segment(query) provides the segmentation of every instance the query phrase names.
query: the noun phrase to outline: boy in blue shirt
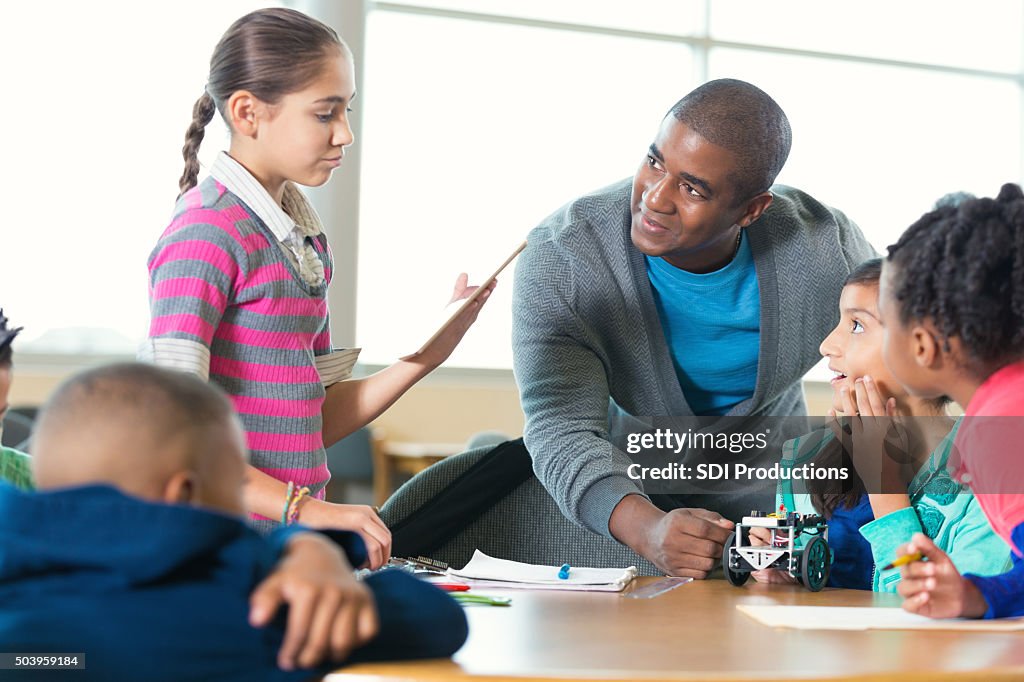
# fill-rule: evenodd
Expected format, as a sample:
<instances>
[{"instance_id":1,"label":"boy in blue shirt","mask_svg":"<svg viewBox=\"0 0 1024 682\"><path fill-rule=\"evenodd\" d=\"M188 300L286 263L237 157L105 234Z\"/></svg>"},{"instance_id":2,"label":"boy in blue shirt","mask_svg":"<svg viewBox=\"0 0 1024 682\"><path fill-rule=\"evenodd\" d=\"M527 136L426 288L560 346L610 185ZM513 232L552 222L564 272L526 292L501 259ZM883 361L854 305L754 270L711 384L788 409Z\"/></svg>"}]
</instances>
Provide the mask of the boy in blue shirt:
<instances>
[{"instance_id":1,"label":"boy in blue shirt","mask_svg":"<svg viewBox=\"0 0 1024 682\"><path fill-rule=\"evenodd\" d=\"M224 394L191 375L139 364L122 364L95 369L76 376L59 387L40 416L34 438L34 466L38 493L25 493L5 485L0 490L0 639L8 651L85 653L85 680L299 680L319 677L346 661L449 656L463 644L468 630L462 609L443 592L400 571L384 571L358 583L351 571L367 559L361 539L349 532L314 533L292 525L265 540L244 524L242 491L245 466L244 435Z\"/></svg>"}]
</instances>

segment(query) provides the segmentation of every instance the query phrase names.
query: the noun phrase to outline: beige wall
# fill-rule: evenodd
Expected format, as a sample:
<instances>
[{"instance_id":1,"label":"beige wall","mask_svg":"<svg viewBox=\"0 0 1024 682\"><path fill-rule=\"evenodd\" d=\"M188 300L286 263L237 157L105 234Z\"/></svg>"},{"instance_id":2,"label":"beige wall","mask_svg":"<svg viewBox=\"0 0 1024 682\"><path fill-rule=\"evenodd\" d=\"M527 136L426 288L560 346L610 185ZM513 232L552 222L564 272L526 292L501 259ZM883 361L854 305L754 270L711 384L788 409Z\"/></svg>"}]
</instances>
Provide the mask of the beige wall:
<instances>
[{"instance_id":1,"label":"beige wall","mask_svg":"<svg viewBox=\"0 0 1024 682\"><path fill-rule=\"evenodd\" d=\"M440 373L430 376L412 389L374 423L389 440L440 443L457 443L466 441L475 433L487 430L499 431L513 437L521 436L524 420L519 404L518 392L510 372L486 372L487 376L479 377L463 372ZM40 405L64 377L74 372L78 368L56 365L34 364L17 359L9 402L14 407Z\"/></svg>"},{"instance_id":2,"label":"beige wall","mask_svg":"<svg viewBox=\"0 0 1024 682\"><path fill-rule=\"evenodd\" d=\"M510 372L487 372L483 378L466 372L450 371L430 376L412 389L374 424L385 432L387 440L412 442L451 443L464 442L475 433L487 430L496 430L514 437L522 434L524 419L519 403L518 392ZM16 368L10 401L13 406L40 404L46 398L60 380L72 370L59 367L25 367L20 363ZM827 384L819 382L805 382L805 389L810 414L825 414L830 404L831 390Z\"/></svg>"},{"instance_id":3,"label":"beige wall","mask_svg":"<svg viewBox=\"0 0 1024 682\"><path fill-rule=\"evenodd\" d=\"M40 405L57 385L69 372L56 369L52 370L40 369L25 370L20 368L16 360L9 400L10 405L15 407Z\"/></svg>"},{"instance_id":4,"label":"beige wall","mask_svg":"<svg viewBox=\"0 0 1024 682\"><path fill-rule=\"evenodd\" d=\"M518 390L510 376L503 379L480 382L443 378L428 380L414 387L373 424L382 430L385 439L394 441L459 443L467 441L473 434L483 431L499 431L511 437L522 436L524 418L519 402Z\"/></svg>"}]
</instances>

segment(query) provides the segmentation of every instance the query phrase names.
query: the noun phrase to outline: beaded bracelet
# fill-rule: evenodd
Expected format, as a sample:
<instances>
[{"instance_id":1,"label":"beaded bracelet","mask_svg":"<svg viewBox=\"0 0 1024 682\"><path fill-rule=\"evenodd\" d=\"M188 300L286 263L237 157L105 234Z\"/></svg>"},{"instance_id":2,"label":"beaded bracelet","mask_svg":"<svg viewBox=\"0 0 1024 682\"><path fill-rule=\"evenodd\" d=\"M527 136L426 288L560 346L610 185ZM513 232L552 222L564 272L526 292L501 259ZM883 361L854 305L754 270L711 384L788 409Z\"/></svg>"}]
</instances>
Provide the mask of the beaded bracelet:
<instances>
[{"instance_id":1,"label":"beaded bracelet","mask_svg":"<svg viewBox=\"0 0 1024 682\"><path fill-rule=\"evenodd\" d=\"M310 492L309 488L304 486L295 491L293 497L290 502L287 513L287 520L286 525L291 525L298 519L299 511L299 503L304 497L308 496Z\"/></svg>"},{"instance_id":2,"label":"beaded bracelet","mask_svg":"<svg viewBox=\"0 0 1024 682\"><path fill-rule=\"evenodd\" d=\"M288 514L294 490L294 483L290 480L287 485L285 502L280 521L282 525L287 525Z\"/></svg>"}]
</instances>

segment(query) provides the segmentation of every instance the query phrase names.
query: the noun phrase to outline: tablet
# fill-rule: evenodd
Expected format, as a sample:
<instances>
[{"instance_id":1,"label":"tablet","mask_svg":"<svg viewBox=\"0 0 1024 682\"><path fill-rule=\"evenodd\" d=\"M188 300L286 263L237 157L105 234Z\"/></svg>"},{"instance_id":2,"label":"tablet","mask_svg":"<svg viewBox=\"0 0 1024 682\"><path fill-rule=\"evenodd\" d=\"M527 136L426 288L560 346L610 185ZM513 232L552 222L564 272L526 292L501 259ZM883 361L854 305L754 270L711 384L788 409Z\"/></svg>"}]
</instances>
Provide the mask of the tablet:
<instances>
[{"instance_id":1,"label":"tablet","mask_svg":"<svg viewBox=\"0 0 1024 682\"><path fill-rule=\"evenodd\" d=\"M427 347L443 334L459 315L470 305L494 282L497 277L527 246L527 242L523 241L505 260L469 297L464 300L458 308L418 350L411 354L402 357L401 360L407 360L416 357L425 351Z\"/></svg>"}]
</instances>

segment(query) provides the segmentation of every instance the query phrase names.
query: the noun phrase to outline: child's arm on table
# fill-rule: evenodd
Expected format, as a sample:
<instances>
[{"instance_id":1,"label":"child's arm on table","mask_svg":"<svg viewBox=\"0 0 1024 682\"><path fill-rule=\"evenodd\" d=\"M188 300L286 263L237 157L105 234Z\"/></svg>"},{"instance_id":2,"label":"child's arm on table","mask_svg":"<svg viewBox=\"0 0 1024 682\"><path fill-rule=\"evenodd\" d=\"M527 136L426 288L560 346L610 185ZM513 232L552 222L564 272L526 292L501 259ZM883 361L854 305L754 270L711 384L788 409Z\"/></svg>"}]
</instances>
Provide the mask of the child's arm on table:
<instances>
[{"instance_id":1,"label":"child's arm on table","mask_svg":"<svg viewBox=\"0 0 1024 682\"><path fill-rule=\"evenodd\" d=\"M257 628L267 625L281 606L288 604L288 615L284 638L278 656L278 664L282 669L309 668L329 658L340 662L354 649L370 641L378 633L379 621L373 597L369 589L355 579L351 566L341 550L327 538L312 532L296 532L286 539L284 552L271 574L256 587L250 596L250 623Z\"/></svg>"},{"instance_id":2,"label":"child's arm on table","mask_svg":"<svg viewBox=\"0 0 1024 682\"><path fill-rule=\"evenodd\" d=\"M919 552L929 561L914 561L901 568L902 579L898 587L898 593L904 598L903 607L907 611L934 618L952 618L959 617L978 618L984 616L989 609L988 603L974 582L963 577L945 552L940 549L924 534L915 534L911 541L897 549L897 556Z\"/></svg>"},{"instance_id":3,"label":"child's arm on table","mask_svg":"<svg viewBox=\"0 0 1024 682\"><path fill-rule=\"evenodd\" d=\"M1024 558L1012 551L1012 566L1010 570L998 575L985 576L968 574L964 575L964 579L972 584L981 594L987 605L987 610L982 616L986 618L996 618L1024 616ZM1024 523L1016 525L1011 535L1014 544L1017 548L1024 546Z\"/></svg>"},{"instance_id":4,"label":"child's arm on table","mask_svg":"<svg viewBox=\"0 0 1024 682\"><path fill-rule=\"evenodd\" d=\"M337 504L315 499L306 498L300 502L298 520L304 525L314 528L349 530L359 534L366 546L369 568L376 569L382 567L391 555L391 533L372 507L360 505ZM247 510L277 521L282 515L288 485L249 465L245 493Z\"/></svg>"}]
</instances>

